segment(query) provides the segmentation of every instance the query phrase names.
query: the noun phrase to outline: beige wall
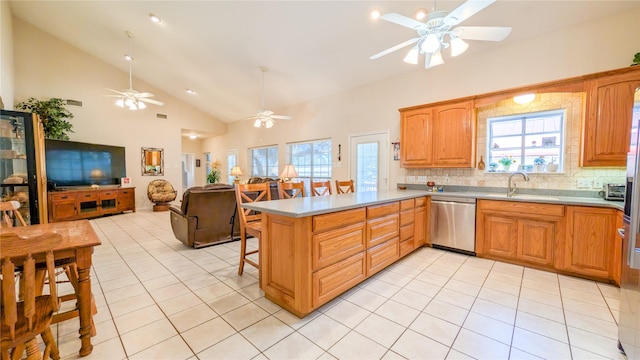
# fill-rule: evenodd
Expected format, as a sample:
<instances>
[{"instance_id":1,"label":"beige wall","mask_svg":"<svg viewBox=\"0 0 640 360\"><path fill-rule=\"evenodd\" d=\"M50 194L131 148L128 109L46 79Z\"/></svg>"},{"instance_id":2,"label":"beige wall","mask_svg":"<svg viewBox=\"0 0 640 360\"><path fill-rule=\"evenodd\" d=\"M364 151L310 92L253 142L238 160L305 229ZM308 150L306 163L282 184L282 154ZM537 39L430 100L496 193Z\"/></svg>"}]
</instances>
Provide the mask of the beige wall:
<instances>
[{"instance_id":1,"label":"beige wall","mask_svg":"<svg viewBox=\"0 0 640 360\"><path fill-rule=\"evenodd\" d=\"M192 154L194 159L194 164L196 159L200 159L201 167L194 167L195 170L194 173L195 186L200 186L205 185L206 181L206 163L204 155L202 148L203 139L193 139L193 140L188 137L182 137L182 154ZM180 184L175 186L181 186Z\"/></svg>"},{"instance_id":2,"label":"beige wall","mask_svg":"<svg viewBox=\"0 0 640 360\"><path fill-rule=\"evenodd\" d=\"M176 189L181 189L181 178L182 128L195 129L215 134L226 133L226 124L193 108L134 77L133 82L135 88L156 94L155 99L165 102L164 106L149 105L144 111L131 111L114 106L115 99L103 96L110 93L104 88L128 89L128 73L115 68L64 42L41 31L21 20L14 18L13 23L16 86L15 91L15 101L19 102L31 97L46 99L53 97L83 101L83 107L67 106L74 115L72 121L74 133L70 134L71 140L76 141L122 146L126 147L127 174L136 188L136 207L141 208L151 207L152 203L147 198L146 189L149 182L158 178L154 176L142 176L141 165L141 147L163 148L165 161L164 178L173 184ZM169 119L157 119L156 113L166 114ZM145 66L141 58L139 66Z\"/></svg>"},{"instance_id":3,"label":"beige wall","mask_svg":"<svg viewBox=\"0 0 640 360\"><path fill-rule=\"evenodd\" d=\"M13 43L12 20L11 12L10 11L8 1L0 1L0 96L4 105L4 109L12 110L14 102L14 78L13 55Z\"/></svg>"},{"instance_id":4,"label":"beige wall","mask_svg":"<svg viewBox=\"0 0 640 360\"><path fill-rule=\"evenodd\" d=\"M243 170L248 169L246 151L250 146L279 144L279 165L286 164L286 142L326 138L331 138L333 142L334 162L337 157L337 145L342 143L343 155L342 167L333 169L333 179L348 177L349 150L347 145L349 135L368 132L390 130L390 142L399 139L399 108L491 92L628 66L640 45L640 8L637 9L566 30L548 34L520 43L502 46L496 46L494 50L482 53L465 54L455 59L447 57L445 64L428 70L418 68L415 72L287 108L278 109L277 113L290 115L295 119L290 122L279 121L272 129L254 129L249 121L229 124L229 132L225 135L206 141L204 147L215 153L222 153L231 148L240 148L240 165ZM389 157L391 186L406 181L406 175L414 175L399 166L399 161L393 161L391 151ZM463 184L464 177L477 174L469 170L456 170L455 174L450 173L450 184ZM570 185L576 181L554 179L550 187L560 187L559 183ZM614 172L604 178L619 179L619 172ZM499 186L504 180L499 178L494 183ZM398 60L398 67L407 65ZM482 149L486 145L478 143L478 148ZM587 174L592 170L585 170L582 174Z\"/></svg>"}]
</instances>

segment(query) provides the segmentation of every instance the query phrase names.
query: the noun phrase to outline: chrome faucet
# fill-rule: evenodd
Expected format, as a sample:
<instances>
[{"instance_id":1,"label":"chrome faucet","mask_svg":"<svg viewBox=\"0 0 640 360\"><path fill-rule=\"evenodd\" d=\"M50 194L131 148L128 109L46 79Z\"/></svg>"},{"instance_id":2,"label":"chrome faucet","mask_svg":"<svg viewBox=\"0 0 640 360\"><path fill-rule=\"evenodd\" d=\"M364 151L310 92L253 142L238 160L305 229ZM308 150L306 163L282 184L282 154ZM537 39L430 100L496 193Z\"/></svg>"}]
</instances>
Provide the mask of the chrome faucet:
<instances>
[{"instance_id":1,"label":"chrome faucet","mask_svg":"<svg viewBox=\"0 0 640 360\"><path fill-rule=\"evenodd\" d=\"M519 174L522 175L525 181L529 181L530 177L529 179L529 175L523 172L514 172L509 176L508 183L507 197L511 197L515 194L516 190L516 185L514 182L512 185L512 179L515 175Z\"/></svg>"}]
</instances>

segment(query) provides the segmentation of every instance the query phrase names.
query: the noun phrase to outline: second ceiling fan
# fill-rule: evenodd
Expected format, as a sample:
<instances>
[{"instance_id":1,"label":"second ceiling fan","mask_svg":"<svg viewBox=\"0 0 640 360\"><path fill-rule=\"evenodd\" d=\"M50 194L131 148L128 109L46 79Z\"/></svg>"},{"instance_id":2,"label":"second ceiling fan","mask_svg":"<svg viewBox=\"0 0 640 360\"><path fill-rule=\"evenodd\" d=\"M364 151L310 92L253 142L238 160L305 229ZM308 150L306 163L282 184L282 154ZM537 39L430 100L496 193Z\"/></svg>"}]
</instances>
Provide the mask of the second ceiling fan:
<instances>
[{"instance_id":1,"label":"second ceiling fan","mask_svg":"<svg viewBox=\"0 0 640 360\"><path fill-rule=\"evenodd\" d=\"M276 115L273 111L265 109L265 102L264 79L264 75L269 69L263 66L260 69L262 73L262 98L261 109L256 114L245 119L246 120L254 120L254 127L259 128L263 126L266 128L271 128L275 124L274 120L288 120L293 119L289 116L283 115Z\"/></svg>"},{"instance_id":2,"label":"second ceiling fan","mask_svg":"<svg viewBox=\"0 0 640 360\"><path fill-rule=\"evenodd\" d=\"M461 26L454 27L488 6L497 0L468 0L452 11L434 11L428 14L424 23L396 13L389 13L382 15L381 19L415 30L418 36L371 56L370 59L376 59L413 44L415 44L403 60L411 64L417 64L419 55L425 53L425 69L444 63L441 52L445 48L451 47L452 56L456 56L466 51L469 45L463 40L503 41L511 32L511 27Z\"/></svg>"}]
</instances>

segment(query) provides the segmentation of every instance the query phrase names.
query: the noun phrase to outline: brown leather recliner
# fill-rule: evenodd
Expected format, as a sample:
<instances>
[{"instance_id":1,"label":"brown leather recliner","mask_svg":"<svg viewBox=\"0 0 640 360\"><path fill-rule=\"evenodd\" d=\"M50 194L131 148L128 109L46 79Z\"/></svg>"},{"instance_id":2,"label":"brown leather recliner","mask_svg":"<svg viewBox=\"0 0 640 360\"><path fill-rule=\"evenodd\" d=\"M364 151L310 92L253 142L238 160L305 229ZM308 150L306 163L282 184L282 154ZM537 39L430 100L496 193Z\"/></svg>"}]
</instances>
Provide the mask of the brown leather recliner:
<instances>
[{"instance_id":1,"label":"brown leather recliner","mask_svg":"<svg viewBox=\"0 0 640 360\"><path fill-rule=\"evenodd\" d=\"M202 187L192 187L184 192L181 206L173 205L169 208L170 212L171 224L175 237L189 247L197 248L231 241L240 235L239 221L237 216L234 217L236 209L235 191L233 185L219 184L209 184Z\"/></svg>"}]
</instances>

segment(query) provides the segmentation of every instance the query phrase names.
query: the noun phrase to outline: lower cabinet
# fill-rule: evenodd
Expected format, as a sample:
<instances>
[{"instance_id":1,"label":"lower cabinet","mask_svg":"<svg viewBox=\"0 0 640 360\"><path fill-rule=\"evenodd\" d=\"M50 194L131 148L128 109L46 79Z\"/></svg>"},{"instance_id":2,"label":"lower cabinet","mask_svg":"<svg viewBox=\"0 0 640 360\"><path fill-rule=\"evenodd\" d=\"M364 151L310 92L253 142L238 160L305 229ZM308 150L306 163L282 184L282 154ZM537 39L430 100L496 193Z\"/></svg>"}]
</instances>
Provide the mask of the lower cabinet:
<instances>
[{"instance_id":1,"label":"lower cabinet","mask_svg":"<svg viewBox=\"0 0 640 360\"><path fill-rule=\"evenodd\" d=\"M48 206L49 222L54 222L89 218L126 211L135 211L135 188L126 188L124 189L84 190L69 190L61 192L52 192L48 193Z\"/></svg>"},{"instance_id":2,"label":"lower cabinet","mask_svg":"<svg viewBox=\"0 0 640 360\"><path fill-rule=\"evenodd\" d=\"M477 205L476 238L476 252L478 256L532 266L544 269L560 271L569 274L611 281L619 285L620 279L621 253L622 239L616 235L616 221L621 222L620 211L608 208L502 201L478 200Z\"/></svg>"}]
</instances>

